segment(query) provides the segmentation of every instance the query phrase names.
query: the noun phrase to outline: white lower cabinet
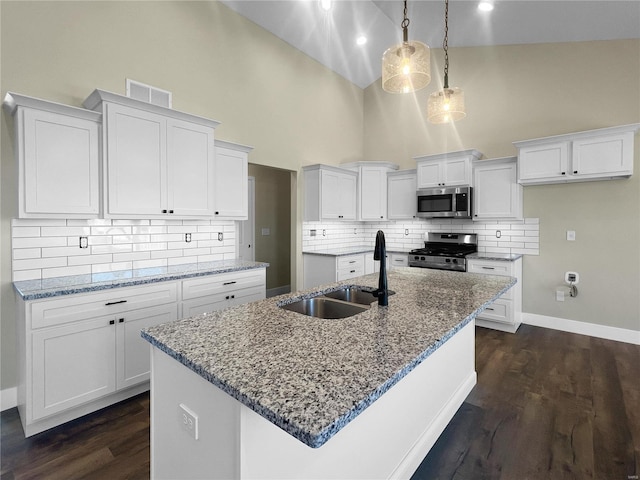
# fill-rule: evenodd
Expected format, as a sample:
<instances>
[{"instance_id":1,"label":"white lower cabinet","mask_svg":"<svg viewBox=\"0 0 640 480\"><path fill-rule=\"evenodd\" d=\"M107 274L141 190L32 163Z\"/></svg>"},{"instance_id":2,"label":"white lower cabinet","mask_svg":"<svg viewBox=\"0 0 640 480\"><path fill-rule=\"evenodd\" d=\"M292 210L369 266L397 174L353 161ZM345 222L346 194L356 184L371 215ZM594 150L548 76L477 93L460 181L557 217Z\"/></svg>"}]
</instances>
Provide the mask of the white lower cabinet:
<instances>
[{"instance_id":1,"label":"white lower cabinet","mask_svg":"<svg viewBox=\"0 0 640 480\"><path fill-rule=\"evenodd\" d=\"M489 275L509 276L517 278L517 283L500 297L491 305L484 310L476 319L476 325L489 328L515 333L521 324L522 308L522 258L511 261L507 260L479 259L467 259L467 272Z\"/></svg>"},{"instance_id":2,"label":"white lower cabinet","mask_svg":"<svg viewBox=\"0 0 640 480\"><path fill-rule=\"evenodd\" d=\"M349 279L360 276L365 275L365 263L367 264L367 270L370 270L373 262L372 256L365 262L365 253L341 256L306 253L303 256L304 280L304 288L307 289L321 285Z\"/></svg>"},{"instance_id":3,"label":"white lower cabinet","mask_svg":"<svg viewBox=\"0 0 640 480\"><path fill-rule=\"evenodd\" d=\"M185 318L203 313L219 310L232 306L263 299L266 297L266 274L265 269L260 269L241 272L235 272L191 279L183 280L182 285L182 317Z\"/></svg>"},{"instance_id":4,"label":"white lower cabinet","mask_svg":"<svg viewBox=\"0 0 640 480\"><path fill-rule=\"evenodd\" d=\"M19 302L18 331L19 370L18 393L18 407L25 435L30 436L142 392L149 389L150 367L149 343L141 338L140 330L197 314L265 298L266 287L264 267L245 271L210 275L201 277L105 290L97 292Z\"/></svg>"}]
</instances>

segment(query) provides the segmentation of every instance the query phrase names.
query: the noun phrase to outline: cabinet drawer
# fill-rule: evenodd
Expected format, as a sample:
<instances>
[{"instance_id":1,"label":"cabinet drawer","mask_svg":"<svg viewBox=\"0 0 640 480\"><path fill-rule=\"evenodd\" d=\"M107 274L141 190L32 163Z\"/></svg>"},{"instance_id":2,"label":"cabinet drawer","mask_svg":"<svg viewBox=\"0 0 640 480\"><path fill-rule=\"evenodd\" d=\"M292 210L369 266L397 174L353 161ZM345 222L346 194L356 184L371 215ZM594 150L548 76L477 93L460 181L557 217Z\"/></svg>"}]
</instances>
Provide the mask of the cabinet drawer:
<instances>
[{"instance_id":1,"label":"cabinet drawer","mask_svg":"<svg viewBox=\"0 0 640 480\"><path fill-rule=\"evenodd\" d=\"M359 266L355 266L349 267L345 269L341 269L337 271L337 281L347 280L348 279L364 275L364 264Z\"/></svg>"},{"instance_id":2,"label":"cabinet drawer","mask_svg":"<svg viewBox=\"0 0 640 480\"><path fill-rule=\"evenodd\" d=\"M364 268L364 253L359 255L354 255L348 256L338 257L337 262L337 270L350 270L355 268L358 269Z\"/></svg>"},{"instance_id":3,"label":"cabinet drawer","mask_svg":"<svg viewBox=\"0 0 640 480\"><path fill-rule=\"evenodd\" d=\"M258 286L225 293L220 293L201 297L188 300L183 302L182 315L184 319L192 316L215 311L232 306L260 300L265 298L265 292L263 286Z\"/></svg>"},{"instance_id":4,"label":"cabinet drawer","mask_svg":"<svg viewBox=\"0 0 640 480\"><path fill-rule=\"evenodd\" d=\"M389 258L389 265L393 267L407 267L408 265L408 255L404 254L391 254Z\"/></svg>"},{"instance_id":5,"label":"cabinet drawer","mask_svg":"<svg viewBox=\"0 0 640 480\"><path fill-rule=\"evenodd\" d=\"M31 328L35 329L83 320L92 317L104 315L114 315L126 311L163 304L177 302L177 282L161 282L156 284L136 287L117 288L102 292L67 296L51 299L33 301L29 307L31 318Z\"/></svg>"},{"instance_id":6,"label":"cabinet drawer","mask_svg":"<svg viewBox=\"0 0 640 480\"><path fill-rule=\"evenodd\" d=\"M494 261L474 260L468 261L468 272L473 273L507 276L513 276L511 265L512 262L504 261Z\"/></svg>"},{"instance_id":7,"label":"cabinet drawer","mask_svg":"<svg viewBox=\"0 0 640 480\"><path fill-rule=\"evenodd\" d=\"M265 287L265 273L263 269L237 272L207 276L193 279L183 280L182 285L182 299L186 300L218 294L222 294L235 290L253 287Z\"/></svg>"},{"instance_id":8,"label":"cabinet drawer","mask_svg":"<svg viewBox=\"0 0 640 480\"><path fill-rule=\"evenodd\" d=\"M506 323L513 323L513 303L509 300L504 299L501 297L483 311L477 318Z\"/></svg>"}]
</instances>

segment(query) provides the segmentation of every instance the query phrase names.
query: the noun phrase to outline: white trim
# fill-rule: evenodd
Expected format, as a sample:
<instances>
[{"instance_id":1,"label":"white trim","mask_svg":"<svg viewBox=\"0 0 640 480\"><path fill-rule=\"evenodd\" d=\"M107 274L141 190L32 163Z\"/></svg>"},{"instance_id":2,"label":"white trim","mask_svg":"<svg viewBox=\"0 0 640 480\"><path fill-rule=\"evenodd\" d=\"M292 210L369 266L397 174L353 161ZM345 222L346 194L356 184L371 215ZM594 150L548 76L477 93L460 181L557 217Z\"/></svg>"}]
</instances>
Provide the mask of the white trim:
<instances>
[{"instance_id":1,"label":"white trim","mask_svg":"<svg viewBox=\"0 0 640 480\"><path fill-rule=\"evenodd\" d=\"M536 314L522 312L522 323L536 326L546 328L611 340L638 345L640 345L640 331L602 325Z\"/></svg>"},{"instance_id":2,"label":"white trim","mask_svg":"<svg viewBox=\"0 0 640 480\"><path fill-rule=\"evenodd\" d=\"M4 411L13 408L17 406L17 387L9 387L11 388L4 389L0 391L0 395L1 411Z\"/></svg>"},{"instance_id":3,"label":"white trim","mask_svg":"<svg viewBox=\"0 0 640 480\"><path fill-rule=\"evenodd\" d=\"M266 297L268 298L291 292L291 286L289 285L286 285L282 286L266 290Z\"/></svg>"}]
</instances>

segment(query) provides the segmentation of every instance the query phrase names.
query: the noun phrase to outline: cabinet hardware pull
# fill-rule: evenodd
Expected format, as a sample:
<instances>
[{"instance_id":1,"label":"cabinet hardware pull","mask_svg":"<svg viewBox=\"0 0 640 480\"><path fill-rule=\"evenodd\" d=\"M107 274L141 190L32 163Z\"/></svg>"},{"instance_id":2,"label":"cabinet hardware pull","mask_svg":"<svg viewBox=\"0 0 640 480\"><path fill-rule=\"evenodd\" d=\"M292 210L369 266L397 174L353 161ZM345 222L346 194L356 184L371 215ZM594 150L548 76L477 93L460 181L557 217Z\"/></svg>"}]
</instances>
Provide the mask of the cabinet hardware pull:
<instances>
[{"instance_id":1,"label":"cabinet hardware pull","mask_svg":"<svg viewBox=\"0 0 640 480\"><path fill-rule=\"evenodd\" d=\"M172 214L174 213L174 210L171 209L170 211L169 209L169 213Z\"/></svg>"},{"instance_id":2,"label":"cabinet hardware pull","mask_svg":"<svg viewBox=\"0 0 640 480\"><path fill-rule=\"evenodd\" d=\"M230 299L230 296L225 296L225 299L228 300Z\"/></svg>"},{"instance_id":3,"label":"cabinet hardware pull","mask_svg":"<svg viewBox=\"0 0 640 480\"><path fill-rule=\"evenodd\" d=\"M355 273L355 270L351 270L350 273Z\"/></svg>"},{"instance_id":4,"label":"cabinet hardware pull","mask_svg":"<svg viewBox=\"0 0 640 480\"><path fill-rule=\"evenodd\" d=\"M166 214L167 212L166 208L165 210L164 208L162 211L163 214Z\"/></svg>"},{"instance_id":5,"label":"cabinet hardware pull","mask_svg":"<svg viewBox=\"0 0 640 480\"><path fill-rule=\"evenodd\" d=\"M565 175L567 173L565 172L561 172L561 175Z\"/></svg>"},{"instance_id":6,"label":"cabinet hardware pull","mask_svg":"<svg viewBox=\"0 0 640 480\"><path fill-rule=\"evenodd\" d=\"M128 301L126 300L120 300L118 301L117 301L105 303L105 306L107 306L119 304L125 303Z\"/></svg>"},{"instance_id":7,"label":"cabinet hardware pull","mask_svg":"<svg viewBox=\"0 0 640 480\"><path fill-rule=\"evenodd\" d=\"M482 269L494 270L495 268L496 267L491 267L483 266Z\"/></svg>"},{"instance_id":8,"label":"cabinet hardware pull","mask_svg":"<svg viewBox=\"0 0 640 480\"><path fill-rule=\"evenodd\" d=\"M120 318L119 321L119 323L124 323L125 319L124 318Z\"/></svg>"},{"instance_id":9,"label":"cabinet hardware pull","mask_svg":"<svg viewBox=\"0 0 640 480\"><path fill-rule=\"evenodd\" d=\"M237 283L236 281L232 281L228 282L224 282L223 285L229 285Z\"/></svg>"},{"instance_id":10,"label":"cabinet hardware pull","mask_svg":"<svg viewBox=\"0 0 640 480\"><path fill-rule=\"evenodd\" d=\"M219 211L217 211L216 210L215 215L219 215Z\"/></svg>"},{"instance_id":11,"label":"cabinet hardware pull","mask_svg":"<svg viewBox=\"0 0 640 480\"><path fill-rule=\"evenodd\" d=\"M231 295L231 298L234 299L235 297L235 295Z\"/></svg>"},{"instance_id":12,"label":"cabinet hardware pull","mask_svg":"<svg viewBox=\"0 0 640 480\"><path fill-rule=\"evenodd\" d=\"M110 325L114 325L115 324L115 320L110 320L109 323Z\"/></svg>"},{"instance_id":13,"label":"cabinet hardware pull","mask_svg":"<svg viewBox=\"0 0 640 480\"><path fill-rule=\"evenodd\" d=\"M494 308L487 307L486 310L494 311Z\"/></svg>"},{"instance_id":14,"label":"cabinet hardware pull","mask_svg":"<svg viewBox=\"0 0 640 480\"><path fill-rule=\"evenodd\" d=\"M576 174L579 172L576 170L572 172L575 174Z\"/></svg>"},{"instance_id":15,"label":"cabinet hardware pull","mask_svg":"<svg viewBox=\"0 0 640 480\"><path fill-rule=\"evenodd\" d=\"M348 262L351 264L356 263L356 261L354 260Z\"/></svg>"}]
</instances>

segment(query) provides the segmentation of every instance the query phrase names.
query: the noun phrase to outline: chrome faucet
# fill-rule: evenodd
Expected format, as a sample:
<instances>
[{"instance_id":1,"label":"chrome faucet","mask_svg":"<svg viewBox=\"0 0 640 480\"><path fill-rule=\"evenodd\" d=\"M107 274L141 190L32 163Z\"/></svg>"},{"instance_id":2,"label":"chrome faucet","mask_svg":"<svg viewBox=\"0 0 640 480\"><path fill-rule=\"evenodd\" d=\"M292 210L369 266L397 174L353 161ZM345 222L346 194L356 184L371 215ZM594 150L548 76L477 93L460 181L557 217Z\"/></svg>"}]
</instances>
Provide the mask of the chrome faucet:
<instances>
[{"instance_id":1,"label":"chrome faucet","mask_svg":"<svg viewBox=\"0 0 640 480\"><path fill-rule=\"evenodd\" d=\"M388 289L386 269L386 247L384 234L382 230L378 230L374 250L374 260L380 260L379 281L378 289L374 292L378 299L378 304L381 306L388 306Z\"/></svg>"}]
</instances>

